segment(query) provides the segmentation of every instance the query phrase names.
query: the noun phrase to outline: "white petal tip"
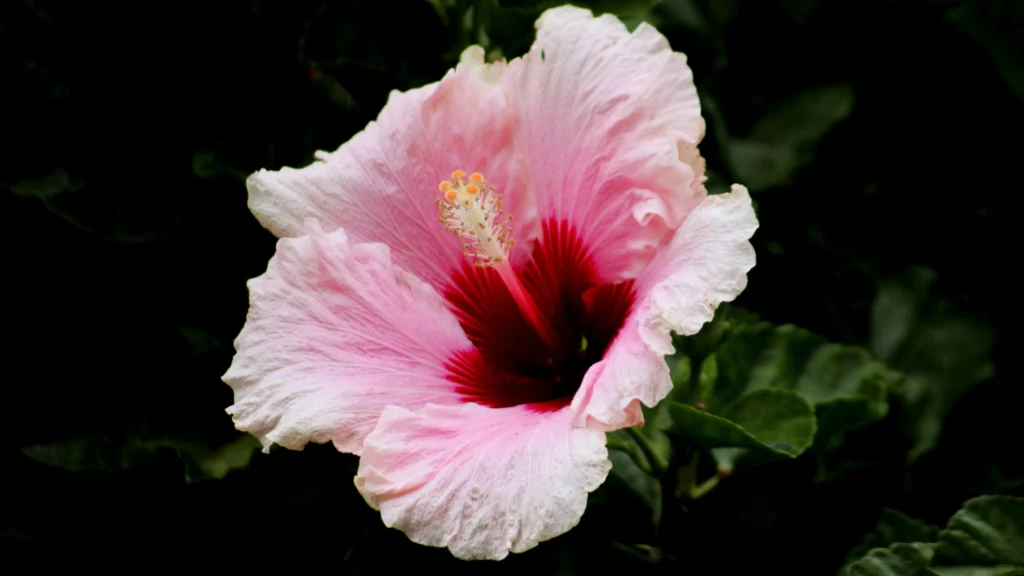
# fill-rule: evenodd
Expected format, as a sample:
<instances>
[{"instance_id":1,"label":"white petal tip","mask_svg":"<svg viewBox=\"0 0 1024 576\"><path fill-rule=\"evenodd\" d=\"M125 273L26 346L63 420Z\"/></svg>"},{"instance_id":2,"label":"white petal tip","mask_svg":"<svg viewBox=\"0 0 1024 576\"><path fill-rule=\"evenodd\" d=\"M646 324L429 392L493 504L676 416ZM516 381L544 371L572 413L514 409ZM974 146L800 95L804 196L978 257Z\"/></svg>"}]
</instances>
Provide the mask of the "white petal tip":
<instances>
[{"instance_id":1,"label":"white petal tip","mask_svg":"<svg viewBox=\"0 0 1024 576\"><path fill-rule=\"evenodd\" d=\"M730 186L730 193L735 194L739 196L749 196L749 192L747 188L741 184L735 183Z\"/></svg>"},{"instance_id":2,"label":"white petal tip","mask_svg":"<svg viewBox=\"0 0 1024 576\"><path fill-rule=\"evenodd\" d=\"M469 65L467 66L481 65L484 63L485 51L480 45L472 45L463 50L460 56L460 64Z\"/></svg>"}]
</instances>

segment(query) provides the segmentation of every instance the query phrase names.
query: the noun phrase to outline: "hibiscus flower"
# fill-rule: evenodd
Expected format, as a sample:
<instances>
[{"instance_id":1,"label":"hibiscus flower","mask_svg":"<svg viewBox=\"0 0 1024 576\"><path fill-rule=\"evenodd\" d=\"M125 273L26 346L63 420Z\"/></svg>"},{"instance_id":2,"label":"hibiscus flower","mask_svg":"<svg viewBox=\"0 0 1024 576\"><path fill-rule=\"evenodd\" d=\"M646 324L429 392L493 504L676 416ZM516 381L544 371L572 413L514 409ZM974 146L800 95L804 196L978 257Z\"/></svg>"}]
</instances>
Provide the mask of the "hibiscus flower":
<instances>
[{"instance_id":1,"label":"hibiscus flower","mask_svg":"<svg viewBox=\"0 0 1024 576\"><path fill-rule=\"evenodd\" d=\"M265 273L249 282L250 310L225 381L234 389L234 404L228 410L237 428L259 437L267 451L273 443L291 449L331 441L338 450L361 456L354 485L385 522L420 544L448 547L459 558L499 559L564 533L579 523L589 495L610 472L605 432L644 424L640 405L655 406L672 388L665 356L674 352L670 333L695 334L720 304L739 295L756 260L749 239L758 225L746 189L736 184L728 194L707 195L703 161L697 149L705 130L690 68L655 29L643 23L631 34L616 17L563 6L544 13L537 22L537 41L523 58L486 64L480 47L466 49L457 67L439 82L391 96L378 119L332 153L319 153L307 168L257 172L248 178L249 206L261 223L281 239Z\"/></svg>"}]
</instances>

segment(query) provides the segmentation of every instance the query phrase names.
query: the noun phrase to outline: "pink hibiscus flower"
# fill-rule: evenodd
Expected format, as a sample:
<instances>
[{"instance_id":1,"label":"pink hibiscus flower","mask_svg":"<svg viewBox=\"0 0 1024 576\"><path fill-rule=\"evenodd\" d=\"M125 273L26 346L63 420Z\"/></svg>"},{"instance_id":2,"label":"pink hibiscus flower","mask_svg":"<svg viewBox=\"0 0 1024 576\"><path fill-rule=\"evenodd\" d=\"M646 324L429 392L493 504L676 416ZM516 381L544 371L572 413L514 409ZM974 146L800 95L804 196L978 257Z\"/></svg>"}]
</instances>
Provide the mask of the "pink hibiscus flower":
<instances>
[{"instance_id":1,"label":"pink hibiscus flower","mask_svg":"<svg viewBox=\"0 0 1024 576\"><path fill-rule=\"evenodd\" d=\"M746 190L737 184L729 194L707 196L703 161L696 149L705 129L686 56L674 52L656 30L643 23L631 34L615 17L563 6L540 16L536 43L522 59L485 65L481 47L467 48L459 65L439 82L403 93L393 92L377 121L332 153L319 153L308 168L256 172L248 180L250 210L281 240L265 274L250 281L250 310L225 381L234 389L235 403L228 409L237 427L270 444L301 450L308 442L333 442L338 450L361 455L355 486L388 526L402 530L416 543L448 547L457 558L499 559L564 533L578 523L591 493L610 472L605 432L644 423L639 404L654 406L672 387L664 355L674 352L670 333L693 334L712 317L716 306L739 295L756 260L749 239L758 225Z\"/></svg>"}]
</instances>

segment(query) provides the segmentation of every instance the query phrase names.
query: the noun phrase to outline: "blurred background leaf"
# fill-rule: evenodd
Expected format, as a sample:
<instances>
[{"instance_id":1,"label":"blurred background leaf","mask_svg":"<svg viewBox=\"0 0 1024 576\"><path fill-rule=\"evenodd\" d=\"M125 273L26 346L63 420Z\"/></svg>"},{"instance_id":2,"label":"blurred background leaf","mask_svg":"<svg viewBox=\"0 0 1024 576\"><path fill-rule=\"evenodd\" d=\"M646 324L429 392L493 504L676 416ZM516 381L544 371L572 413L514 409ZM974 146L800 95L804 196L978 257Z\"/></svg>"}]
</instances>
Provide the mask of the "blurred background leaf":
<instances>
[{"instance_id":1,"label":"blurred background leaf","mask_svg":"<svg viewBox=\"0 0 1024 576\"><path fill-rule=\"evenodd\" d=\"M102 435L81 435L65 441L29 446L22 449L24 454L40 462L72 471L108 471L130 468L144 463L151 455L151 450L139 444L138 439L113 438Z\"/></svg>"},{"instance_id":2,"label":"blurred background leaf","mask_svg":"<svg viewBox=\"0 0 1024 576\"><path fill-rule=\"evenodd\" d=\"M1009 567L1024 569L1024 499L1004 496L982 496L966 502L963 508L954 515L939 536L936 565L946 566Z\"/></svg>"},{"instance_id":3,"label":"blurred background leaf","mask_svg":"<svg viewBox=\"0 0 1024 576\"><path fill-rule=\"evenodd\" d=\"M1024 8L1019 2L972 2L960 1L946 10L946 17L987 50L1003 78L1018 97L1024 99L1024 51L1017 35L1024 25Z\"/></svg>"},{"instance_id":4,"label":"blurred background leaf","mask_svg":"<svg viewBox=\"0 0 1024 576\"><path fill-rule=\"evenodd\" d=\"M864 551L863 546L851 553L851 559L841 572L841 576L925 576L931 574L945 576L1018 574L1024 571L1024 499L1001 496L983 496L966 501L961 509L955 513L941 532L890 510L884 514L877 530L865 539L865 543L881 545Z\"/></svg>"},{"instance_id":5,"label":"blurred background leaf","mask_svg":"<svg viewBox=\"0 0 1024 576\"><path fill-rule=\"evenodd\" d=\"M910 422L915 443L910 457L915 458L935 445L946 417L959 398L973 386L994 376L994 367L990 355L994 338L992 329L974 319L957 314L949 302L934 298L930 292L936 279L935 273L929 269L911 268L903 277L882 283L872 309L872 347L875 353L890 366L905 373L909 378L902 380L900 390L912 415Z\"/></svg>"},{"instance_id":6,"label":"blurred background leaf","mask_svg":"<svg viewBox=\"0 0 1024 576\"><path fill-rule=\"evenodd\" d=\"M927 576L934 573L927 568L934 553L933 546L919 543L895 543L887 547L873 549L865 555L844 568L841 572L841 576Z\"/></svg>"},{"instance_id":7,"label":"blurred background leaf","mask_svg":"<svg viewBox=\"0 0 1024 576\"><path fill-rule=\"evenodd\" d=\"M160 439L147 442L145 446L153 448L165 447L174 450L186 464L186 482L213 479L222 479L233 470L244 468L249 464L254 452L260 451L260 442L254 437L248 434L243 434L237 439L222 446L209 446L199 442L195 442Z\"/></svg>"},{"instance_id":8,"label":"blurred background leaf","mask_svg":"<svg viewBox=\"0 0 1024 576\"><path fill-rule=\"evenodd\" d=\"M853 549L848 557L848 562L853 562L865 556L872 548L884 548L899 543L932 543L937 541L939 528L909 517L896 510L883 509L880 514L878 523L874 530L866 535L862 543Z\"/></svg>"},{"instance_id":9,"label":"blurred background leaf","mask_svg":"<svg viewBox=\"0 0 1024 576\"><path fill-rule=\"evenodd\" d=\"M844 83L807 90L795 95L766 113L754 126L748 135L741 139L731 139L729 146L729 158L736 179L746 184L751 191L759 191L780 186L791 182L799 169L811 161L818 141L837 123L848 117L853 108L854 98L852 88Z\"/></svg>"}]
</instances>

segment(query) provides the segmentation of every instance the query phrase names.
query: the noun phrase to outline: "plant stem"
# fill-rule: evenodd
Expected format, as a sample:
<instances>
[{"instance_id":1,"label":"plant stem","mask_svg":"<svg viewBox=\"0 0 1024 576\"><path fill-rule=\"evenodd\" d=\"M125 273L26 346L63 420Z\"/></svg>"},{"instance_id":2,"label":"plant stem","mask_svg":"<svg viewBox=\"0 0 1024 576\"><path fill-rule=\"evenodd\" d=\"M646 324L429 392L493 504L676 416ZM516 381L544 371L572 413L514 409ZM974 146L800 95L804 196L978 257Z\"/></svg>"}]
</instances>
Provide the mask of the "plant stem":
<instances>
[{"instance_id":1,"label":"plant stem","mask_svg":"<svg viewBox=\"0 0 1024 576\"><path fill-rule=\"evenodd\" d=\"M648 549L643 551L642 551L636 546L632 546L624 544L613 539L611 543L615 548L637 559L649 563L653 563L657 562L657 558L653 555L652 555L650 547L643 547Z\"/></svg>"},{"instance_id":2,"label":"plant stem","mask_svg":"<svg viewBox=\"0 0 1024 576\"><path fill-rule=\"evenodd\" d=\"M703 483L693 488L690 494L690 498L695 500L701 498L717 486L719 482L719 477L717 476L713 476Z\"/></svg>"},{"instance_id":3,"label":"plant stem","mask_svg":"<svg viewBox=\"0 0 1024 576\"><path fill-rule=\"evenodd\" d=\"M677 491L677 495L691 500L695 500L701 498L716 487L721 479L719 475L713 476L699 485L697 483L697 475L699 459L699 452L695 451L692 456L689 465L682 468L680 475L681 476Z\"/></svg>"},{"instance_id":4,"label":"plant stem","mask_svg":"<svg viewBox=\"0 0 1024 576\"><path fill-rule=\"evenodd\" d=\"M606 444L609 449L616 450L626 453L643 472L649 475L652 475L651 467L646 456L639 451L637 446L609 437Z\"/></svg>"},{"instance_id":5,"label":"plant stem","mask_svg":"<svg viewBox=\"0 0 1024 576\"><path fill-rule=\"evenodd\" d=\"M699 461L699 451L694 450L691 457L688 465L681 467L679 481L674 492L676 496L684 496L688 498L695 491L696 487L697 468Z\"/></svg>"},{"instance_id":6,"label":"plant stem","mask_svg":"<svg viewBox=\"0 0 1024 576\"><path fill-rule=\"evenodd\" d=\"M657 450L648 437L635 427L626 428L626 432L631 436L643 452L649 463L651 468L655 474L660 475L668 468L668 462L658 454Z\"/></svg>"}]
</instances>

